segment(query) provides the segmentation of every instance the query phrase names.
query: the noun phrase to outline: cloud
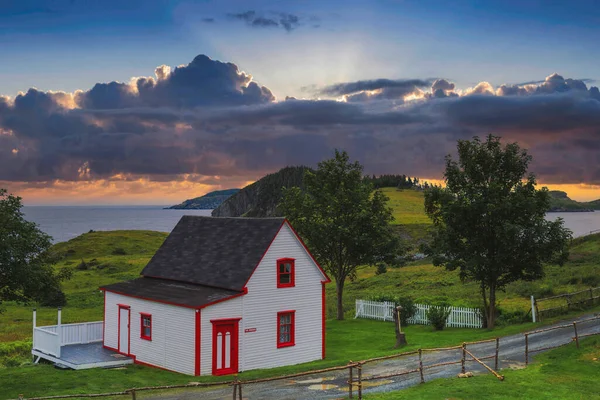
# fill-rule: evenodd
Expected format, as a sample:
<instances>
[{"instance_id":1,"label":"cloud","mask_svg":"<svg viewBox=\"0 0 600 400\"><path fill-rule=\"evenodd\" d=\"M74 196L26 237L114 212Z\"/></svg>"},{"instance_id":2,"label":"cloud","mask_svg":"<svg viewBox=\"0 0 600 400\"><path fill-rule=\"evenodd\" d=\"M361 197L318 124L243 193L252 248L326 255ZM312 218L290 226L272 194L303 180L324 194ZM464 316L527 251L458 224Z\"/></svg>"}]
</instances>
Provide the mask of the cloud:
<instances>
[{"instance_id":1,"label":"cloud","mask_svg":"<svg viewBox=\"0 0 600 400\"><path fill-rule=\"evenodd\" d=\"M234 64L217 61L201 55L187 65L174 68L164 65L157 67L153 77L139 77L127 82L98 83L88 90L71 93L41 91L33 88L10 99L0 96L0 181L11 182L25 190L62 186L72 188L79 182L85 188L100 182L114 193L123 181L124 192L138 186L163 187L169 182L201 181L218 175L221 179L252 180L285 165L300 164L314 165L338 148L345 149L364 164L367 173L402 173L430 178L440 178L444 167L444 155L455 152L456 140L494 133L529 148L534 158L532 168L544 182L600 184L600 90L581 81L553 74L538 84L493 86L485 81L463 91L448 79L367 80L335 84L324 88L307 88L342 100L303 100L290 97L277 101L267 87L260 85Z\"/></svg>"},{"instance_id":2,"label":"cloud","mask_svg":"<svg viewBox=\"0 0 600 400\"><path fill-rule=\"evenodd\" d=\"M305 24L304 21L308 21L314 28L319 19L315 16L311 16L307 18L304 18L298 15L281 12L274 12L260 13L254 10L250 10L240 13L231 13L227 14L228 18L245 22L247 26L255 28L282 28L288 32L290 32Z\"/></svg>"},{"instance_id":3,"label":"cloud","mask_svg":"<svg viewBox=\"0 0 600 400\"><path fill-rule=\"evenodd\" d=\"M372 91L382 89L397 89L408 93L413 92L417 88L428 87L433 82L430 80L412 79L402 80L377 79L375 80L367 80L334 84L318 90L318 93L331 96L338 96L352 94L364 91Z\"/></svg>"}]
</instances>

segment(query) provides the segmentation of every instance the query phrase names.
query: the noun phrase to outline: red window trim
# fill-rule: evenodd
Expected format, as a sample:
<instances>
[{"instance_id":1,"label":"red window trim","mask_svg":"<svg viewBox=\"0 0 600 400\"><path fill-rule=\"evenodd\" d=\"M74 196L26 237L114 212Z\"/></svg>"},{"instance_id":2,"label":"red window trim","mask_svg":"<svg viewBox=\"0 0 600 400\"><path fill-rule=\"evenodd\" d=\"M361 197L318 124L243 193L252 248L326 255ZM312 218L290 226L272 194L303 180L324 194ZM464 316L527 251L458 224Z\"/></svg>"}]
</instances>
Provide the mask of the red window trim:
<instances>
[{"instance_id":1,"label":"red window trim","mask_svg":"<svg viewBox=\"0 0 600 400\"><path fill-rule=\"evenodd\" d=\"M282 258L277 260L276 269L277 267L277 288L295 287L295 259L291 258ZM291 263L291 269L289 274L290 276L290 283L280 283L280 278L282 274L280 271L280 263Z\"/></svg>"},{"instance_id":2,"label":"red window trim","mask_svg":"<svg viewBox=\"0 0 600 400\"><path fill-rule=\"evenodd\" d=\"M144 313L140 312L140 338L145 340L152 341L152 315L147 313ZM144 335L144 327L143 323L145 317L148 317L150 322L150 335L148 336Z\"/></svg>"},{"instance_id":3,"label":"red window trim","mask_svg":"<svg viewBox=\"0 0 600 400\"><path fill-rule=\"evenodd\" d=\"M295 310L288 310L282 311L277 313L277 348L289 347L295 345ZM280 336L281 330L280 317L285 314L290 314L291 316L290 342L280 343Z\"/></svg>"}]
</instances>

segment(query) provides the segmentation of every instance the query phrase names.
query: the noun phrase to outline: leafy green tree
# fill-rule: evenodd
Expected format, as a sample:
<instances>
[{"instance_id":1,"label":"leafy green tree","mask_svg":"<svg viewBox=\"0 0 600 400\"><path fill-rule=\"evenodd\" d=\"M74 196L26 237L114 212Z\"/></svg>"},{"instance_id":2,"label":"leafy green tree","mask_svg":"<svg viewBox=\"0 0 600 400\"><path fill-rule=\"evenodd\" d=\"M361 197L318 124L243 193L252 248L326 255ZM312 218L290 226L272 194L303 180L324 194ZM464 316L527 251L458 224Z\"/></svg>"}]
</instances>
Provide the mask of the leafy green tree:
<instances>
[{"instance_id":1,"label":"leafy green tree","mask_svg":"<svg viewBox=\"0 0 600 400\"><path fill-rule=\"evenodd\" d=\"M39 230L36 224L25 220L21 210L22 206L21 198L8 194L5 189L0 189L0 301L11 301L26 302L31 300L38 301L43 305L59 306L65 304L65 298L60 288L60 280L70 277L68 272L56 273L51 265L56 259L56 255L51 252L51 237Z\"/></svg>"},{"instance_id":2,"label":"leafy green tree","mask_svg":"<svg viewBox=\"0 0 600 400\"><path fill-rule=\"evenodd\" d=\"M484 143L476 137L471 141L458 141L458 161L453 160L449 155L446 159L445 187L432 187L425 194L425 211L434 223L434 236L428 250L433 257L433 264L452 270L459 270L461 279L475 281L479 283L488 328L494 328L496 313L496 295L510 283L519 280L533 280L541 278L544 274L543 263L555 262L561 266L568 257L568 246L572 233L563 227L563 220L547 221L544 217L550 202L548 188L536 190L536 177L527 171L532 157L515 142L502 147L499 137L489 135Z\"/></svg>"},{"instance_id":3,"label":"leafy green tree","mask_svg":"<svg viewBox=\"0 0 600 400\"><path fill-rule=\"evenodd\" d=\"M392 231L389 224L393 220L392 211L387 205L387 198L380 190L373 191L372 184L362 176L363 167L357 162L350 163L348 153L336 151L334 158L319 163L317 171L305 171L303 191L296 187L284 189L280 209L303 238L313 254L328 274L335 280L337 296L337 318L341 321L344 317L342 298L346 278L353 278L358 267L362 265L372 265L379 262L394 263L403 250L400 240Z\"/></svg>"}]
</instances>

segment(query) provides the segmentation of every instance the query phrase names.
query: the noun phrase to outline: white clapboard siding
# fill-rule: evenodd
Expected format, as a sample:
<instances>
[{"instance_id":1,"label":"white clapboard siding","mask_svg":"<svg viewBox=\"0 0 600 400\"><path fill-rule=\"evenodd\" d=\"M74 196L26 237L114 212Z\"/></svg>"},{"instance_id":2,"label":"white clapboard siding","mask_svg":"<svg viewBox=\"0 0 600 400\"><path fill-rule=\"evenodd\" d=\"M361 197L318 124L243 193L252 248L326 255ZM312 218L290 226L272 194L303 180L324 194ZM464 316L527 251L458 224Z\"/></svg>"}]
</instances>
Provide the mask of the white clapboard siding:
<instances>
[{"instance_id":1,"label":"white clapboard siding","mask_svg":"<svg viewBox=\"0 0 600 400\"><path fill-rule=\"evenodd\" d=\"M105 319L106 326L104 344L116 350L118 339L118 316L119 304L130 305L130 352L138 361L186 374L194 375L195 369L195 310L121 295L109 292L105 292ZM141 321L140 313L152 314L152 341L140 338Z\"/></svg>"},{"instance_id":2,"label":"white clapboard siding","mask_svg":"<svg viewBox=\"0 0 600 400\"><path fill-rule=\"evenodd\" d=\"M244 333L244 351L243 370L270 368L322 359L322 282L325 278L290 228L285 224L278 234L247 284L248 294L243 296L244 302L243 326L247 329L255 329L255 331ZM277 312L295 310L295 346L277 348ZM295 287L285 288L277 288L276 261L281 258L295 258Z\"/></svg>"},{"instance_id":3,"label":"white clapboard siding","mask_svg":"<svg viewBox=\"0 0 600 400\"><path fill-rule=\"evenodd\" d=\"M379 302L364 300L356 300L356 313L355 318L364 318L381 320L386 321L393 321L393 315L395 304L391 302ZM480 328L484 325L479 310L474 308L456 307L450 307L451 311L446 321L446 326L451 327L457 327ZM421 304L415 304L417 310L413 316L406 321L410 324L422 324L426 325L431 323L427 318L426 313L430 306Z\"/></svg>"}]
</instances>

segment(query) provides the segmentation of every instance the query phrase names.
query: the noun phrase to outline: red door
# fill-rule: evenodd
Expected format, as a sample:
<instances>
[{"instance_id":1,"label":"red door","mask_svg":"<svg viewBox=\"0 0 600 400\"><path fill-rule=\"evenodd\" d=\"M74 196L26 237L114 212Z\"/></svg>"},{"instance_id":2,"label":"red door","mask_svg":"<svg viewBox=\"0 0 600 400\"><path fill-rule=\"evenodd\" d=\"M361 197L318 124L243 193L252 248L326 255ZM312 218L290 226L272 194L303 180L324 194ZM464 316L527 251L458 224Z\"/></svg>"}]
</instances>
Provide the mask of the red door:
<instances>
[{"instance_id":1,"label":"red door","mask_svg":"<svg viewBox=\"0 0 600 400\"><path fill-rule=\"evenodd\" d=\"M212 362L213 366L213 375L222 375L238 373L238 323L239 319L235 320L219 320L211 321L213 324L213 358Z\"/></svg>"}]
</instances>

